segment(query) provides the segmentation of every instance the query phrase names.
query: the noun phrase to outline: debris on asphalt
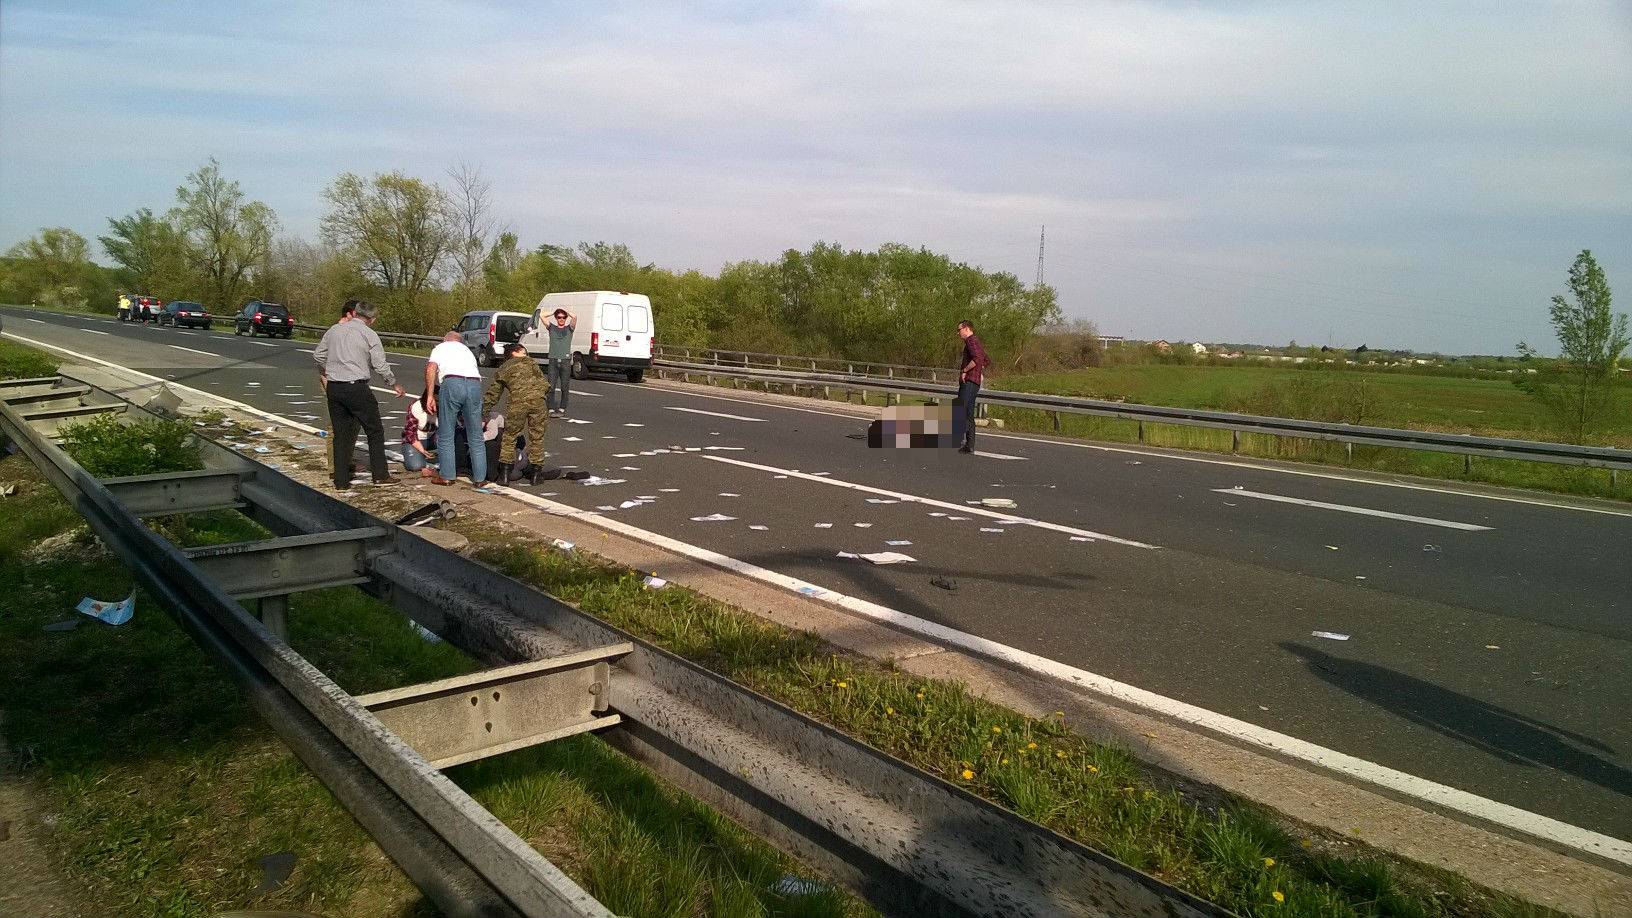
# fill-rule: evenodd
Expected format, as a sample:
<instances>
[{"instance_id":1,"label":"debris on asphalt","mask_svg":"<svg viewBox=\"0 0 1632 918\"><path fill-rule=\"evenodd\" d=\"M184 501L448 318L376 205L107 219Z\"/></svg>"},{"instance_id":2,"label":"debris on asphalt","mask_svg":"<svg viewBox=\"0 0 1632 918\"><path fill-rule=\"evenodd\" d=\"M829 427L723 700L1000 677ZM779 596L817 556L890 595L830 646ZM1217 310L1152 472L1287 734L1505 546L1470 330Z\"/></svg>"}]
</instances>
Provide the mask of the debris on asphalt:
<instances>
[{"instance_id":1,"label":"debris on asphalt","mask_svg":"<svg viewBox=\"0 0 1632 918\"><path fill-rule=\"evenodd\" d=\"M719 513L714 513L709 515L692 517L690 519L697 522L715 522L732 521L737 518Z\"/></svg>"},{"instance_id":2,"label":"debris on asphalt","mask_svg":"<svg viewBox=\"0 0 1632 918\"><path fill-rule=\"evenodd\" d=\"M719 492L720 497L734 498L742 496L738 493L732 492Z\"/></svg>"},{"instance_id":3,"label":"debris on asphalt","mask_svg":"<svg viewBox=\"0 0 1632 918\"><path fill-rule=\"evenodd\" d=\"M1311 636L1338 641L1349 641L1350 635L1342 633L1315 630L1311 632Z\"/></svg>"},{"instance_id":4,"label":"debris on asphalt","mask_svg":"<svg viewBox=\"0 0 1632 918\"><path fill-rule=\"evenodd\" d=\"M623 466L619 470L632 471L639 471L641 467Z\"/></svg>"},{"instance_id":5,"label":"debris on asphalt","mask_svg":"<svg viewBox=\"0 0 1632 918\"><path fill-rule=\"evenodd\" d=\"M623 501L618 505L618 509L628 509L640 506L648 502L646 501L636 499L634 500L627 500Z\"/></svg>"},{"instance_id":6,"label":"debris on asphalt","mask_svg":"<svg viewBox=\"0 0 1632 918\"><path fill-rule=\"evenodd\" d=\"M1422 547L1424 552L1441 552L1441 547L1431 544L1426 544Z\"/></svg>"},{"instance_id":7,"label":"debris on asphalt","mask_svg":"<svg viewBox=\"0 0 1632 918\"><path fill-rule=\"evenodd\" d=\"M660 488L659 491L663 493L678 493L680 489L676 488Z\"/></svg>"},{"instance_id":8,"label":"debris on asphalt","mask_svg":"<svg viewBox=\"0 0 1632 918\"><path fill-rule=\"evenodd\" d=\"M583 438L575 436L562 437L563 442L581 442Z\"/></svg>"},{"instance_id":9,"label":"debris on asphalt","mask_svg":"<svg viewBox=\"0 0 1632 918\"><path fill-rule=\"evenodd\" d=\"M819 522L815 523L813 528L828 529L832 528L833 523L829 522Z\"/></svg>"},{"instance_id":10,"label":"debris on asphalt","mask_svg":"<svg viewBox=\"0 0 1632 918\"><path fill-rule=\"evenodd\" d=\"M609 479L592 474L582 479L582 483L586 486L597 486L626 483L624 479Z\"/></svg>"},{"instance_id":11,"label":"debris on asphalt","mask_svg":"<svg viewBox=\"0 0 1632 918\"><path fill-rule=\"evenodd\" d=\"M989 533L1004 533L1006 530L1002 528L988 527L981 527L979 531Z\"/></svg>"},{"instance_id":12,"label":"debris on asphalt","mask_svg":"<svg viewBox=\"0 0 1632 918\"><path fill-rule=\"evenodd\" d=\"M959 588L957 582L948 578L942 577L937 577L930 580L931 585L950 591L955 591Z\"/></svg>"},{"instance_id":13,"label":"debris on asphalt","mask_svg":"<svg viewBox=\"0 0 1632 918\"><path fill-rule=\"evenodd\" d=\"M1006 498L984 498L970 503L976 503L991 508L1009 509L1016 508L1017 504L1014 500Z\"/></svg>"},{"instance_id":14,"label":"debris on asphalt","mask_svg":"<svg viewBox=\"0 0 1632 918\"><path fill-rule=\"evenodd\" d=\"M761 531L768 531L769 527L767 525L757 524L752 524L748 527L752 530Z\"/></svg>"},{"instance_id":15,"label":"debris on asphalt","mask_svg":"<svg viewBox=\"0 0 1632 918\"><path fill-rule=\"evenodd\" d=\"M873 524L869 522L858 522L853 524L857 528L870 528Z\"/></svg>"},{"instance_id":16,"label":"debris on asphalt","mask_svg":"<svg viewBox=\"0 0 1632 918\"><path fill-rule=\"evenodd\" d=\"M612 505L598 505L596 509L602 512L609 512L614 511L618 508Z\"/></svg>"},{"instance_id":17,"label":"debris on asphalt","mask_svg":"<svg viewBox=\"0 0 1632 918\"><path fill-rule=\"evenodd\" d=\"M1138 460L1128 460L1125 464L1132 465L1143 465L1142 461Z\"/></svg>"},{"instance_id":18,"label":"debris on asphalt","mask_svg":"<svg viewBox=\"0 0 1632 918\"><path fill-rule=\"evenodd\" d=\"M589 424L593 422L587 420L574 418L566 419L567 423L582 424Z\"/></svg>"},{"instance_id":19,"label":"debris on asphalt","mask_svg":"<svg viewBox=\"0 0 1632 918\"><path fill-rule=\"evenodd\" d=\"M618 454L613 454L613 458L632 458L636 457L637 453L622 453Z\"/></svg>"},{"instance_id":20,"label":"debris on asphalt","mask_svg":"<svg viewBox=\"0 0 1632 918\"><path fill-rule=\"evenodd\" d=\"M909 546L913 544L911 541L902 539L896 539L892 540L886 540L886 544L892 546Z\"/></svg>"},{"instance_id":21,"label":"debris on asphalt","mask_svg":"<svg viewBox=\"0 0 1632 918\"><path fill-rule=\"evenodd\" d=\"M873 504L890 504L899 503L900 501L896 499L876 498L867 498L866 502Z\"/></svg>"},{"instance_id":22,"label":"debris on asphalt","mask_svg":"<svg viewBox=\"0 0 1632 918\"><path fill-rule=\"evenodd\" d=\"M135 590L123 600L111 602L97 600L88 596L83 598L76 607L77 611L114 626L123 625L133 617Z\"/></svg>"},{"instance_id":23,"label":"debris on asphalt","mask_svg":"<svg viewBox=\"0 0 1632 918\"><path fill-rule=\"evenodd\" d=\"M964 516L951 515L946 518L950 521L966 521L970 519L970 517Z\"/></svg>"},{"instance_id":24,"label":"debris on asphalt","mask_svg":"<svg viewBox=\"0 0 1632 918\"><path fill-rule=\"evenodd\" d=\"M1073 535L1069 537L1069 541L1080 542L1090 542L1095 541L1088 537Z\"/></svg>"},{"instance_id":25,"label":"debris on asphalt","mask_svg":"<svg viewBox=\"0 0 1632 918\"><path fill-rule=\"evenodd\" d=\"M1325 546L1328 550L1336 551L1340 550L1338 546L1330 545Z\"/></svg>"},{"instance_id":26,"label":"debris on asphalt","mask_svg":"<svg viewBox=\"0 0 1632 918\"><path fill-rule=\"evenodd\" d=\"M867 553L859 555L861 558L875 565L883 565L910 562L917 562L915 558L899 552L888 551L884 552Z\"/></svg>"},{"instance_id":27,"label":"debris on asphalt","mask_svg":"<svg viewBox=\"0 0 1632 918\"><path fill-rule=\"evenodd\" d=\"M400 526L413 525L419 525L439 519L445 519L452 518L455 512L451 501L441 500L428 503L401 516L395 520L395 524Z\"/></svg>"},{"instance_id":28,"label":"debris on asphalt","mask_svg":"<svg viewBox=\"0 0 1632 918\"><path fill-rule=\"evenodd\" d=\"M859 558L859 554L846 551L840 551L834 556L843 559L855 559Z\"/></svg>"},{"instance_id":29,"label":"debris on asphalt","mask_svg":"<svg viewBox=\"0 0 1632 918\"><path fill-rule=\"evenodd\" d=\"M259 454L271 453L271 448L261 445L254 446L254 451Z\"/></svg>"},{"instance_id":30,"label":"debris on asphalt","mask_svg":"<svg viewBox=\"0 0 1632 918\"><path fill-rule=\"evenodd\" d=\"M622 426L629 427L644 427L645 425L641 423L627 422Z\"/></svg>"},{"instance_id":31,"label":"debris on asphalt","mask_svg":"<svg viewBox=\"0 0 1632 918\"><path fill-rule=\"evenodd\" d=\"M930 512L928 515L932 517L946 517L948 514L945 512L939 511L934 512Z\"/></svg>"},{"instance_id":32,"label":"debris on asphalt","mask_svg":"<svg viewBox=\"0 0 1632 918\"><path fill-rule=\"evenodd\" d=\"M1488 644L1484 646L1486 650L1501 650L1500 645Z\"/></svg>"}]
</instances>

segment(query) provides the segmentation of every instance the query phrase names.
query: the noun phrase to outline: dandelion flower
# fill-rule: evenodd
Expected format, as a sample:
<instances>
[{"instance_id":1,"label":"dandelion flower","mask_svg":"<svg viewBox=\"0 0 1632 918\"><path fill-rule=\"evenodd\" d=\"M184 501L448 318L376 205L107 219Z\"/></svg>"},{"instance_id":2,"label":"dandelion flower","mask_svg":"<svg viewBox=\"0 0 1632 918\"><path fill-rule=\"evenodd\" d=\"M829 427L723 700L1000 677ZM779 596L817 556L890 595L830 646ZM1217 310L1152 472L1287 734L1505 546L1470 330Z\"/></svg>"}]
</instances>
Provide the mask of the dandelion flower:
<instances>
[{"instance_id":1,"label":"dandelion flower","mask_svg":"<svg viewBox=\"0 0 1632 918\"><path fill-rule=\"evenodd\" d=\"M1272 891L1272 897L1277 904L1285 902L1285 895L1279 890Z\"/></svg>"},{"instance_id":2,"label":"dandelion flower","mask_svg":"<svg viewBox=\"0 0 1632 918\"><path fill-rule=\"evenodd\" d=\"M1062 759L1066 758L1067 753L1063 750L1057 750L1056 753L1057 758Z\"/></svg>"},{"instance_id":3,"label":"dandelion flower","mask_svg":"<svg viewBox=\"0 0 1632 918\"><path fill-rule=\"evenodd\" d=\"M1000 764L1005 765L1009 763L1009 759L1005 757L1000 759Z\"/></svg>"},{"instance_id":4,"label":"dandelion flower","mask_svg":"<svg viewBox=\"0 0 1632 918\"><path fill-rule=\"evenodd\" d=\"M892 707L886 707L885 711L886 715L892 715L895 713L895 709Z\"/></svg>"},{"instance_id":5,"label":"dandelion flower","mask_svg":"<svg viewBox=\"0 0 1632 918\"><path fill-rule=\"evenodd\" d=\"M961 773L963 780L971 780L976 776L972 770L965 768Z\"/></svg>"},{"instance_id":6,"label":"dandelion flower","mask_svg":"<svg viewBox=\"0 0 1632 918\"><path fill-rule=\"evenodd\" d=\"M925 696L923 692L919 692L915 694L917 699L922 700Z\"/></svg>"},{"instance_id":7,"label":"dandelion flower","mask_svg":"<svg viewBox=\"0 0 1632 918\"><path fill-rule=\"evenodd\" d=\"M1038 745L1034 742L1028 742L1026 749L1036 749Z\"/></svg>"},{"instance_id":8,"label":"dandelion flower","mask_svg":"<svg viewBox=\"0 0 1632 918\"><path fill-rule=\"evenodd\" d=\"M837 687L843 689L848 687L847 681L840 681L837 683Z\"/></svg>"},{"instance_id":9,"label":"dandelion flower","mask_svg":"<svg viewBox=\"0 0 1632 918\"><path fill-rule=\"evenodd\" d=\"M1097 774L1099 771L1098 767L1094 765L1088 765L1088 770L1092 773Z\"/></svg>"},{"instance_id":10,"label":"dandelion flower","mask_svg":"<svg viewBox=\"0 0 1632 918\"><path fill-rule=\"evenodd\" d=\"M1272 857L1266 857L1263 859L1265 868L1274 867L1276 863L1275 859Z\"/></svg>"},{"instance_id":11,"label":"dandelion flower","mask_svg":"<svg viewBox=\"0 0 1632 918\"><path fill-rule=\"evenodd\" d=\"M1003 732L1001 726L993 726L991 729L994 734L1000 734Z\"/></svg>"}]
</instances>

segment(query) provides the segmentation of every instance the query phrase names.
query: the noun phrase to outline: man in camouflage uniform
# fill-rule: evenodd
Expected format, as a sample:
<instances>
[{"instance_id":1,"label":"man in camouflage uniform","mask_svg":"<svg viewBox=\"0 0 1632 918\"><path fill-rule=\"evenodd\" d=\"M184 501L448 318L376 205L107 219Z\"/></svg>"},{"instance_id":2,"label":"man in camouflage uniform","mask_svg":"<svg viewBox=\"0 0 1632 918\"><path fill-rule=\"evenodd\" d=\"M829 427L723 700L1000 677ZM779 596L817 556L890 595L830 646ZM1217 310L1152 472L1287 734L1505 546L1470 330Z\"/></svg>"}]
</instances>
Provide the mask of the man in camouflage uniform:
<instances>
[{"instance_id":1,"label":"man in camouflage uniform","mask_svg":"<svg viewBox=\"0 0 1632 918\"><path fill-rule=\"evenodd\" d=\"M509 393L505 416L505 430L501 438L497 482L508 483L523 477L513 471L517 450L515 445L517 433L525 433L530 463L541 466L544 455L544 438L548 423L548 395L551 387L521 342L510 344L507 350L508 358L497 371L492 384L484 393L482 411L485 418L498 403L501 393Z\"/></svg>"}]
</instances>

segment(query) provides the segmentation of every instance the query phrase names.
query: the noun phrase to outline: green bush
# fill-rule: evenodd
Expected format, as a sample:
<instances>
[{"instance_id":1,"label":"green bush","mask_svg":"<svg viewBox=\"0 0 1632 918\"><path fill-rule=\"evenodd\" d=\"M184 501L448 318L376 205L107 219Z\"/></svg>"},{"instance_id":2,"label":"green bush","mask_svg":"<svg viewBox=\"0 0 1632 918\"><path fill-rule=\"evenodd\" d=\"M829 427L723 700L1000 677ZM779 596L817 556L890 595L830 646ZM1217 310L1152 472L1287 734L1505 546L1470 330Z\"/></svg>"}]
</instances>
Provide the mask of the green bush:
<instances>
[{"instance_id":1,"label":"green bush","mask_svg":"<svg viewBox=\"0 0 1632 918\"><path fill-rule=\"evenodd\" d=\"M182 423L162 420L151 420L122 425L115 415L104 414L85 422L65 427L61 434L63 447L82 467L97 477L113 477L202 469L199 448L190 428Z\"/></svg>"}]
</instances>

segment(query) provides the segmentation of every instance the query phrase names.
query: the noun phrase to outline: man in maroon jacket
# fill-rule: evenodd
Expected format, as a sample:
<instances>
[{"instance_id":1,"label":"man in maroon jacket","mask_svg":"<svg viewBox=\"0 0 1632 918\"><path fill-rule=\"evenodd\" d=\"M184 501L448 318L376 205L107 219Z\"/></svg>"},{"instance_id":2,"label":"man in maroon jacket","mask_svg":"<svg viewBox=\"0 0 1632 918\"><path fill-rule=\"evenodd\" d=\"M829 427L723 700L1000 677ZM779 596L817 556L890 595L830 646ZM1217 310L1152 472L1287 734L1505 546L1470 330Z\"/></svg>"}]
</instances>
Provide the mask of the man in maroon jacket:
<instances>
[{"instance_id":1,"label":"man in maroon jacket","mask_svg":"<svg viewBox=\"0 0 1632 918\"><path fill-rule=\"evenodd\" d=\"M965 342L960 367L958 399L959 406L964 415L965 443L959 448L960 453L969 454L973 452L975 433L976 402L983 378L983 370L990 365L990 361L981 342L976 335L971 322L966 320L959 323L958 332Z\"/></svg>"}]
</instances>

